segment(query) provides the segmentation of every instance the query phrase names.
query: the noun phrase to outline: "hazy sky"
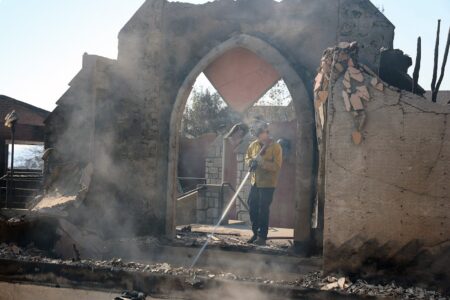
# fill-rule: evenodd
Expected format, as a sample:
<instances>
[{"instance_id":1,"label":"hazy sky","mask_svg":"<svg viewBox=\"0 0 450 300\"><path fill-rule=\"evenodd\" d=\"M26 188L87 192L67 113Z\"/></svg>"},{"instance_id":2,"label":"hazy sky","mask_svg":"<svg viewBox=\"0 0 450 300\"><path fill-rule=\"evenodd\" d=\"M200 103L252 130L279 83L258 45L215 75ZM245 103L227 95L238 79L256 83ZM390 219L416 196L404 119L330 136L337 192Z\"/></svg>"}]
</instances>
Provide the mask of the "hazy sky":
<instances>
[{"instance_id":1,"label":"hazy sky","mask_svg":"<svg viewBox=\"0 0 450 300\"><path fill-rule=\"evenodd\" d=\"M83 52L114 58L117 54L117 38L118 32L145 0L0 0L0 94L4 94L49 110L55 107L55 103L68 87L68 83L81 68L81 60ZM443 48L450 22L450 0L371 0L378 6L383 6L387 16L396 26L395 47L401 48L408 54L415 58L417 36L422 35L423 55L421 77L421 85L428 90L430 85L436 24L438 18L442 18L441 41L441 59L443 52ZM441 89L450 89L450 64L443 84ZM183 2L203 3L208 1L187 1Z\"/></svg>"}]
</instances>

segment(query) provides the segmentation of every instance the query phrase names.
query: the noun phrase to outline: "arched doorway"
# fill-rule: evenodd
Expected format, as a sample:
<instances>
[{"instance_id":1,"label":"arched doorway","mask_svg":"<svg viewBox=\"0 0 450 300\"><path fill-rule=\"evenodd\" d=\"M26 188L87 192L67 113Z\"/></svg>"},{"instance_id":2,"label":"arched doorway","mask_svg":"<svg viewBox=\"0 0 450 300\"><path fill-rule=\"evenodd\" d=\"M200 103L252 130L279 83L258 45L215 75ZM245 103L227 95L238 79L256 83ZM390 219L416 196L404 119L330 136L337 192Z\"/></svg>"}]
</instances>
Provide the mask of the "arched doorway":
<instances>
[{"instance_id":1,"label":"arched doorway","mask_svg":"<svg viewBox=\"0 0 450 300\"><path fill-rule=\"evenodd\" d=\"M314 133L315 127L313 103L302 80L278 50L259 38L243 34L233 37L213 49L204 57L198 63L190 72L179 89L171 115L170 124L169 150L168 159L168 179L166 221L166 231L169 235L173 235L175 231L175 204L177 193L177 173L179 142L179 134L183 112L193 85L198 75L220 56L233 48L243 48L249 50L271 65L280 75L284 80L292 97L297 117L298 146L295 154L296 158L295 191L296 198L294 235L296 244L301 248L309 247L311 231L311 215L314 190L314 164L315 151L314 144Z\"/></svg>"}]
</instances>

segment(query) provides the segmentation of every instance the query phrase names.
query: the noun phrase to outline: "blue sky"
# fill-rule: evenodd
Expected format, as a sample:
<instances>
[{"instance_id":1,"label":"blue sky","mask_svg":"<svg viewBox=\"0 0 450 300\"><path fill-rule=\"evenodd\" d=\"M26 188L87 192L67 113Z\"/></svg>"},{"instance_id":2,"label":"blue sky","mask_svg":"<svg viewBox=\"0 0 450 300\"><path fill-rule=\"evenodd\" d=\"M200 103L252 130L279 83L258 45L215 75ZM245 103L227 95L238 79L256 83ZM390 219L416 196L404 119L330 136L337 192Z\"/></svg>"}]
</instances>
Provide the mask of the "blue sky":
<instances>
[{"instance_id":1,"label":"blue sky","mask_svg":"<svg viewBox=\"0 0 450 300\"><path fill-rule=\"evenodd\" d=\"M55 103L68 87L69 82L81 67L81 57L84 52L114 58L117 54L117 36L118 32L145 0L0 0L0 94L4 94L49 110L55 107ZM395 46L402 49L415 58L417 36L422 35L423 53L421 83L428 90L430 85L436 24L438 18L442 18L441 41L441 59L443 52L443 48L450 22L450 0L372 0L376 5L384 7L385 14L396 26ZM441 89L450 89L450 64L443 84ZM203 3L208 1L196 0L183 2Z\"/></svg>"}]
</instances>

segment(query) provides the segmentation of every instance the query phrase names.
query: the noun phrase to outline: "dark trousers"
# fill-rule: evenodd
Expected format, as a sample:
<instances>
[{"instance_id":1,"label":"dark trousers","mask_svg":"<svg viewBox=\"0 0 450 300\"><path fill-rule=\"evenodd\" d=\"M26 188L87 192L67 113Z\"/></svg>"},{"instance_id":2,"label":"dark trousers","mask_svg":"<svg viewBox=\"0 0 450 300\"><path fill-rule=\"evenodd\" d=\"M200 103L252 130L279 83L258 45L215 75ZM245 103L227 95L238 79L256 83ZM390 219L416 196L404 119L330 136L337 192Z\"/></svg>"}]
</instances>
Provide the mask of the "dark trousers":
<instances>
[{"instance_id":1,"label":"dark trousers","mask_svg":"<svg viewBox=\"0 0 450 300\"><path fill-rule=\"evenodd\" d=\"M267 239L269 222L270 208L271 203L273 199L275 188L259 188L253 185L251 188L248 200L248 203L250 211L250 218L252 225L252 229L253 233L263 239Z\"/></svg>"}]
</instances>

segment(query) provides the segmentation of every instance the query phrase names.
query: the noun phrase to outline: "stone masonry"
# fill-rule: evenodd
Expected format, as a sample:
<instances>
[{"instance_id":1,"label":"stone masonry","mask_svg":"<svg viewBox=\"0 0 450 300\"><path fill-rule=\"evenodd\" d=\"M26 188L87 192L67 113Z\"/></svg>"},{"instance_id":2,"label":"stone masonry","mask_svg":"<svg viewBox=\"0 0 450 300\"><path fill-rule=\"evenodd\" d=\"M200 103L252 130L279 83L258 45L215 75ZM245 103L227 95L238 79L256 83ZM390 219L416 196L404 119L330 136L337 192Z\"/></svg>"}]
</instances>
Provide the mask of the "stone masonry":
<instances>
[{"instance_id":1,"label":"stone masonry","mask_svg":"<svg viewBox=\"0 0 450 300\"><path fill-rule=\"evenodd\" d=\"M220 184L222 181L222 162L223 140L223 136L220 134L208 148L207 152L207 156L205 162L205 175L207 184Z\"/></svg>"},{"instance_id":2,"label":"stone masonry","mask_svg":"<svg viewBox=\"0 0 450 300\"><path fill-rule=\"evenodd\" d=\"M93 165L93 175L83 205L71 211L69 216L75 225L83 226L107 236L127 236L148 234L174 236L177 192L177 165L181 120L187 99L197 76L220 56L238 47L250 50L275 68L290 90L297 119L297 143L295 147L295 221L294 242L297 250L308 253L312 245L311 217L314 198L319 197L319 226L324 234L324 266L327 271L339 269L349 273L360 272L369 276L400 272L406 279L449 287L449 202L448 183L450 179L449 107L429 102L424 98L389 87L377 78L380 49L393 47L394 27L368 0L285 0L280 2L269 0L223 0L197 5L159 0L147 0L119 33L119 52L116 61L90 55L84 55L82 70L76 75L47 122L47 142L59 154L54 163L73 166L73 172L63 173L67 190L74 194L79 188L80 171L87 166ZM341 57L338 65L328 58L320 66L325 74L337 70L327 89L323 85L323 74L314 82L324 49L332 45L357 40L359 48L358 59L351 62ZM217 218L209 199L202 204L207 218ZM214 210L217 203L211 201Z\"/></svg>"},{"instance_id":3,"label":"stone masonry","mask_svg":"<svg viewBox=\"0 0 450 300\"><path fill-rule=\"evenodd\" d=\"M219 221L222 210L223 205L222 200L222 187L220 184L214 185L215 184L210 184L205 187L205 189L198 192L197 203L197 223L202 224L215 224Z\"/></svg>"},{"instance_id":4,"label":"stone masonry","mask_svg":"<svg viewBox=\"0 0 450 300\"><path fill-rule=\"evenodd\" d=\"M315 168L314 115L311 84L323 49L340 41L357 40L361 45L360 57L369 67L377 68L378 50L382 47L392 47L394 27L368 0L287 0L280 2L265 0L216 1L198 5L160 0L147 0L119 32L119 51L116 61L89 55L85 56L82 69L72 81L68 93L61 98L48 123L48 140L61 156L58 161L73 163L79 171L91 163L94 168L91 184L83 206L73 214L79 224L101 231L106 235L150 234L174 236L177 187L176 179L180 124L186 101L196 77L219 56L236 47L242 47L254 52L277 70L290 90L298 122L298 140L295 182L296 207L295 243L302 249L307 249L311 242L310 220L314 196ZM66 174L74 185L71 190L76 192L80 171Z\"/></svg>"},{"instance_id":5,"label":"stone masonry","mask_svg":"<svg viewBox=\"0 0 450 300\"><path fill-rule=\"evenodd\" d=\"M450 106L433 103L423 97L388 86L369 68L358 62L357 44L342 43L336 48L330 48L325 53L315 86L318 134L324 169L325 224L324 233L324 264L326 270L339 270L349 273L358 273L370 277L383 276L383 280L388 280L389 276L407 275L408 280L444 287L450 286L449 260L450 256L450 223L449 219L450 203L448 189L450 162L449 122Z\"/></svg>"}]
</instances>

